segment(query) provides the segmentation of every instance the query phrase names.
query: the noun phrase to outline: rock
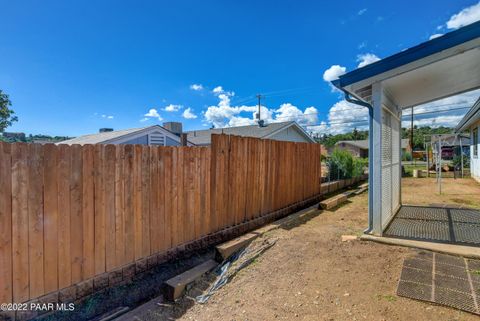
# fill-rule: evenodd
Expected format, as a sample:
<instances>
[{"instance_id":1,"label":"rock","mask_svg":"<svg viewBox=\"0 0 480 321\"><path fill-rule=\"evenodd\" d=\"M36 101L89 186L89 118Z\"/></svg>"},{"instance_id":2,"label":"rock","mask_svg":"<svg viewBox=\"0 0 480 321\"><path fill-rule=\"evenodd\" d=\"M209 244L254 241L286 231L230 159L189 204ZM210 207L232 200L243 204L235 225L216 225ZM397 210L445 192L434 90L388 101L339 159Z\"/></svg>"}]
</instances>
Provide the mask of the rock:
<instances>
[{"instance_id":1,"label":"rock","mask_svg":"<svg viewBox=\"0 0 480 321\"><path fill-rule=\"evenodd\" d=\"M357 236L355 235L342 235L341 238L342 242L345 242L355 240L357 239Z\"/></svg>"}]
</instances>

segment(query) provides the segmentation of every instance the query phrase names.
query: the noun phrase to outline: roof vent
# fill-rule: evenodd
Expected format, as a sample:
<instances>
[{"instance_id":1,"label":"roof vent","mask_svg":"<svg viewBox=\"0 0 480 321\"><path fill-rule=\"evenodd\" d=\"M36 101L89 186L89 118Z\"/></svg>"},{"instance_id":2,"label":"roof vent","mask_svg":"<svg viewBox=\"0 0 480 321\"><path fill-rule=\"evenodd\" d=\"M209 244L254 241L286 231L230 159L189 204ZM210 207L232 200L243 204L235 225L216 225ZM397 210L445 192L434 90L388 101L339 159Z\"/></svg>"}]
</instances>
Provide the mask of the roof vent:
<instances>
[{"instance_id":1,"label":"roof vent","mask_svg":"<svg viewBox=\"0 0 480 321\"><path fill-rule=\"evenodd\" d=\"M113 128L100 128L99 131L99 133L112 132L113 130Z\"/></svg>"},{"instance_id":2,"label":"roof vent","mask_svg":"<svg viewBox=\"0 0 480 321\"><path fill-rule=\"evenodd\" d=\"M173 133L179 136L181 135L183 131L181 122L165 122L164 124L163 122L163 127Z\"/></svg>"}]
</instances>

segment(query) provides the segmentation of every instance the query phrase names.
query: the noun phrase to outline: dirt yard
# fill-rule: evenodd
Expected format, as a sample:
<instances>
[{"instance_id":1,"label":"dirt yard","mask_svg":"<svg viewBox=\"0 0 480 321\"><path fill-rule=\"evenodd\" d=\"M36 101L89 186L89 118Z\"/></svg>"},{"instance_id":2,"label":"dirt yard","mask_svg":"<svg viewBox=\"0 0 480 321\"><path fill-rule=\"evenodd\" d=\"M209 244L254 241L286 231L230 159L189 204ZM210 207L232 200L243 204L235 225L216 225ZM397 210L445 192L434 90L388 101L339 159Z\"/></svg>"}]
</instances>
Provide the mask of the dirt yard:
<instances>
[{"instance_id":1,"label":"dirt yard","mask_svg":"<svg viewBox=\"0 0 480 321\"><path fill-rule=\"evenodd\" d=\"M433 204L455 204L475 208L480 208L480 184L472 179L456 179L450 178L446 179L442 179L442 195L438 194L438 186L435 178L421 178L417 179L411 178L404 178L402 186L402 200L403 204L422 204L426 205Z\"/></svg>"},{"instance_id":2,"label":"dirt yard","mask_svg":"<svg viewBox=\"0 0 480 321\"><path fill-rule=\"evenodd\" d=\"M153 312L136 320L160 320L164 319L199 320L389 320L478 320L477 316L456 310L396 296L396 289L403 261L406 256L413 254L415 250L356 240L347 242L341 242L341 235L361 235L367 224L367 193L354 197L346 204L332 211L312 210L300 221L268 233L262 237L277 239L277 243L250 265L235 276L231 282L214 294L206 304L200 305L187 298L174 305L157 304ZM445 180L444 195L435 195L435 179L409 179L403 181L403 203L427 204L436 203L454 203L480 207L480 185L471 180Z\"/></svg>"}]
</instances>

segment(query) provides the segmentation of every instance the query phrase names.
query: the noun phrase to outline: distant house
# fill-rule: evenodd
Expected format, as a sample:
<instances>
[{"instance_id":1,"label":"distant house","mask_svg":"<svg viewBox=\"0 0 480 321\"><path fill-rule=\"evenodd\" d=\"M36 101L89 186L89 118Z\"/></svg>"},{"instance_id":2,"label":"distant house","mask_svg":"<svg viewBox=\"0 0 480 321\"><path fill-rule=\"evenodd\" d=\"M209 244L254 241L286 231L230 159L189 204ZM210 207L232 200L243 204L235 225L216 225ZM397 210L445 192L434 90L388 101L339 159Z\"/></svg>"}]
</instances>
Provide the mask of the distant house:
<instances>
[{"instance_id":1,"label":"distant house","mask_svg":"<svg viewBox=\"0 0 480 321\"><path fill-rule=\"evenodd\" d=\"M333 148L330 148L330 152L336 148L349 151L353 156L364 158L367 158L368 156L369 143L368 140L346 140L344 141L338 141ZM402 152L410 150L409 145L409 139L402 139L401 145Z\"/></svg>"},{"instance_id":2,"label":"distant house","mask_svg":"<svg viewBox=\"0 0 480 321\"><path fill-rule=\"evenodd\" d=\"M223 128L217 128L205 130L196 130L187 132L188 140L196 145L203 146L207 146L211 144L211 134L223 134L247 137L251 137L265 139L269 139L283 141L301 142L312 143L317 143L303 128L294 121L289 121L287 122L282 122L266 124L261 126L259 125L254 125Z\"/></svg>"},{"instance_id":3,"label":"distant house","mask_svg":"<svg viewBox=\"0 0 480 321\"><path fill-rule=\"evenodd\" d=\"M471 144L470 149L470 166L471 176L475 179L480 182L480 161L479 157L480 143L479 145L480 137L480 97L472 107L469 111L459 123L456 128L456 132L460 133L468 131L470 135L470 140Z\"/></svg>"},{"instance_id":4,"label":"distant house","mask_svg":"<svg viewBox=\"0 0 480 321\"><path fill-rule=\"evenodd\" d=\"M66 144L70 145L77 144L83 145L88 144L134 144L147 145L170 146L181 146L182 125L181 123L173 122L163 123L163 127L159 125L155 125L146 127L120 130L115 130L107 128L103 128L99 130L99 133L84 135L57 143L58 144ZM192 142L187 142L187 145L192 146Z\"/></svg>"},{"instance_id":5,"label":"distant house","mask_svg":"<svg viewBox=\"0 0 480 321\"><path fill-rule=\"evenodd\" d=\"M15 141L23 141L23 143L26 139L26 137L25 133L21 132L3 132L2 135L5 139Z\"/></svg>"}]
</instances>

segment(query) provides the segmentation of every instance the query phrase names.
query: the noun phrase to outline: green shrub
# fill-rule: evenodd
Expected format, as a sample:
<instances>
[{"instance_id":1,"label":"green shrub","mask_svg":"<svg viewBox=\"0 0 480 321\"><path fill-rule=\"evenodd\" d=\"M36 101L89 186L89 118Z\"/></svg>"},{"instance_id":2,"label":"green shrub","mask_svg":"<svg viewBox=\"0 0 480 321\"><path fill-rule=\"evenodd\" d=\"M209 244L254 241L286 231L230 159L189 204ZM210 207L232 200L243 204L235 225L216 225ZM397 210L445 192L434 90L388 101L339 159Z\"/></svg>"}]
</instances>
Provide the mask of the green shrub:
<instances>
[{"instance_id":1,"label":"green shrub","mask_svg":"<svg viewBox=\"0 0 480 321\"><path fill-rule=\"evenodd\" d=\"M402 153L402 161L412 161L413 157L412 159L412 154L410 152L406 151Z\"/></svg>"},{"instance_id":2,"label":"green shrub","mask_svg":"<svg viewBox=\"0 0 480 321\"><path fill-rule=\"evenodd\" d=\"M326 162L329 169L330 180L345 179L359 176L363 174L364 170L368 163L367 159L358 158L353 156L350 152L343 150L335 149L329 157Z\"/></svg>"},{"instance_id":3,"label":"green shrub","mask_svg":"<svg viewBox=\"0 0 480 321\"><path fill-rule=\"evenodd\" d=\"M454 167L460 167L461 165L461 156L459 155L455 155L453 158L452 163ZM470 166L470 159L467 155L463 155L463 164L464 168L469 168Z\"/></svg>"}]
</instances>

